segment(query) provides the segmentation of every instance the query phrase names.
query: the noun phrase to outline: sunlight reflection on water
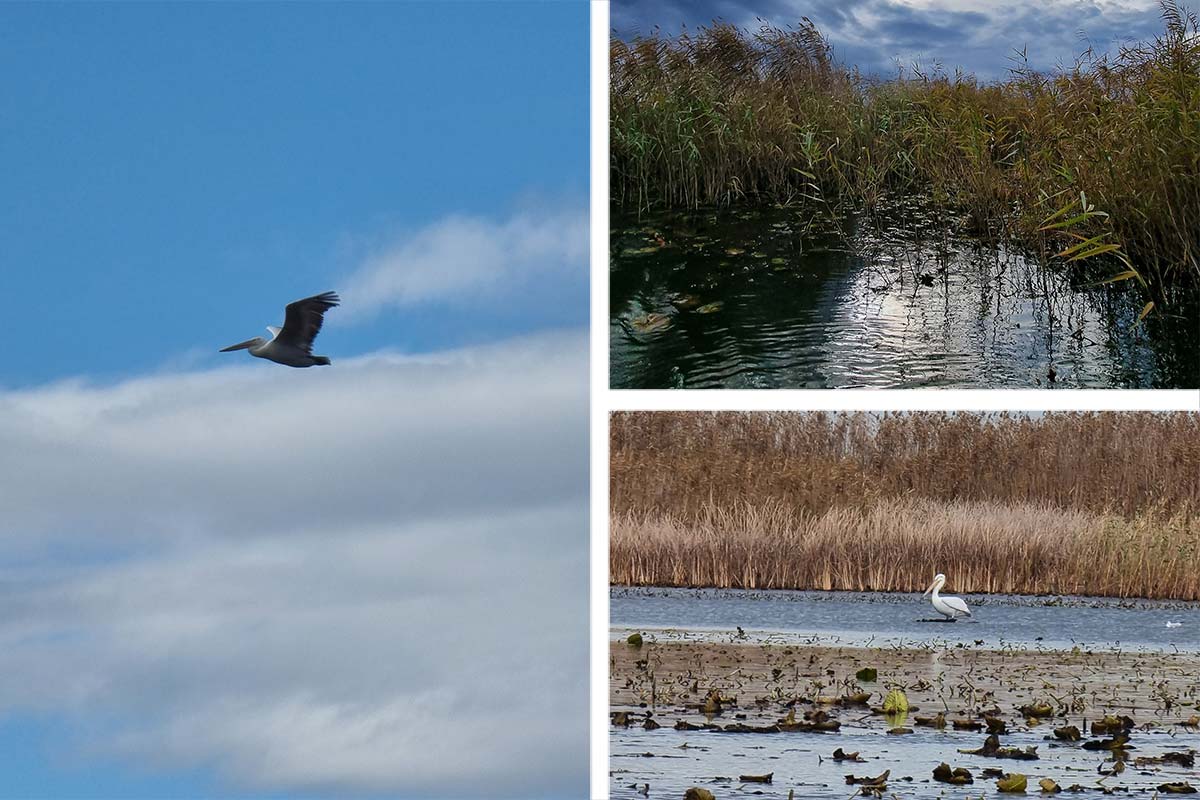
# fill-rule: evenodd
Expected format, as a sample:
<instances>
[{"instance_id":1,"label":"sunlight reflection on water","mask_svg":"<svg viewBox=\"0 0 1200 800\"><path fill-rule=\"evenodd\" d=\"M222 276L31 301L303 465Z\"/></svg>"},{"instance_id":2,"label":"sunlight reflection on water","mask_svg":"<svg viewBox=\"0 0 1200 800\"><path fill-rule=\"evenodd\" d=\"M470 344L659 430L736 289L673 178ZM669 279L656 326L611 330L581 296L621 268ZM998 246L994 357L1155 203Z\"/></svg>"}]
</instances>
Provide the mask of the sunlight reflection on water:
<instances>
[{"instance_id":1,"label":"sunlight reflection on water","mask_svg":"<svg viewBox=\"0 0 1200 800\"><path fill-rule=\"evenodd\" d=\"M1038 265L1016 252L965 237L952 237L912 208L871 224L809 220L789 208L615 219L612 246L611 382L614 388L1051 387L1179 387L1200 384L1200 336L1162 314L1143 326L1135 326L1140 299L1127 290Z\"/></svg>"}]
</instances>

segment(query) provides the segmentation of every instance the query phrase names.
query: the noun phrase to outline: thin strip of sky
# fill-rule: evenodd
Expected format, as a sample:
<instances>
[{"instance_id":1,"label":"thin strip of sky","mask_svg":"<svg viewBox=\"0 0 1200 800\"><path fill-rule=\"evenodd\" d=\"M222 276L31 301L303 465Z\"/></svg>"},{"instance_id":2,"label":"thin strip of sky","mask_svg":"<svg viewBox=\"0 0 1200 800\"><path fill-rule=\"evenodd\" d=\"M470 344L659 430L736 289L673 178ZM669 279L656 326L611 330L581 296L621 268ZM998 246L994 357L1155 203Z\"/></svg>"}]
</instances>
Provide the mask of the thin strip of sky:
<instances>
[{"instance_id":1,"label":"thin strip of sky","mask_svg":"<svg viewBox=\"0 0 1200 800\"><path fill-rule=\"evenodd\" d=\"M616 35L626 38L660 29L668 35L720 21L752 29L766 23L782 27L798 24L804 16L812 20L829 40L840 63L883 76L895 74L897 67L918 64L927 70L938 64L951 75L957 68L986 80L1002 78L1023 49L1031 66L1043 71L1060 63L1070 65L1075 56L1091 46L1098 52L1114 52L1124 43L1144 41L1164 30L1157 0L1096 1L1050 0L809 0L613 0L611 24ZM1194 0L1184 0L1184 8L1200 9Z\"/></svg>"}]
</instances>

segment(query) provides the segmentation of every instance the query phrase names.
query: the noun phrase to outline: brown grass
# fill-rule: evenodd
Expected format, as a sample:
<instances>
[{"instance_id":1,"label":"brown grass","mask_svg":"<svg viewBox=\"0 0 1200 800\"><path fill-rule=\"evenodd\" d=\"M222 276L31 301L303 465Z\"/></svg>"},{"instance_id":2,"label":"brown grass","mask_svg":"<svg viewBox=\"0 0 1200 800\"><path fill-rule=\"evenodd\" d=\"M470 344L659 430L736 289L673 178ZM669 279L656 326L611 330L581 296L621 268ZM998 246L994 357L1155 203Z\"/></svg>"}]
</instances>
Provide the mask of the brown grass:
<instances>
[{"instance_id":1,"label":"brown grass","mask_svg":"<svg viewBox=\"0 0 1200 800\"><path fill-rule=\"evenodd\" d=\"M615 513L660 511L685 520L715 508L780 502L797 511L820 513L834 506L858 506L888 498L1027 504L1130 515L1146 510L1200 508L1200 414L1143 412L1049 413L1036 418L1005 414L948 413L632 412L611 416L611 504Z\"/></svg>"},{"instance_id":2,"label":"brown grass","mask_svg":"<svg viewBox=\"0 0 1200 800\"><path fill-rule=\"evenodd\" d=\"M665 514L617 514L610 529L612 582L624 585L704 586L757 589L775 588L867 591L922 591L937 570L948 574L953 592L1050 593L1200 600L1200 574L1195 567L1200 550L1200 519L1194 516L1140 516L1134 519L1032 506L885 501L862 509L834 508L819 515L796 513L779 504L713 510L688 522Z\"/></svg>"},{"instance_id":3,"label":"brown grass","mask_svg":"<svg viewBox=\"0 0 1200 800\"><path fill-rule=\"evenodd\" d=\"M922 590L934 571L947 572L953 591L1079 594L1200 600L1200 516L1200 415L1183 413L1060 413L1031 418L1001 414L892 414L631 412L612 415L611 579L618 584L900 591Z\"/></svg>"}]
</instances>

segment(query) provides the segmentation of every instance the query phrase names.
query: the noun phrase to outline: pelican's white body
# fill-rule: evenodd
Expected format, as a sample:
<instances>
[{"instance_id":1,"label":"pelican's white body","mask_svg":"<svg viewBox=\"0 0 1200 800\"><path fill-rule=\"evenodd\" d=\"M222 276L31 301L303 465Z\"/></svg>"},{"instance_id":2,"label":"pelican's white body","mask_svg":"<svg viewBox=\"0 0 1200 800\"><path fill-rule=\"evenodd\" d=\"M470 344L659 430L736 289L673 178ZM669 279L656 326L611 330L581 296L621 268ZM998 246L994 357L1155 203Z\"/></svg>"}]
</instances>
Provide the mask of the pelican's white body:
<instances>
[{"instance_id":1,"label":"pelican's white body","mask_svg":"<svg viewBox=\"0 0 1200 800\"><path fill-rule=\"evenodd\" d=\"M261 344L253 345L247 348L251 355L285 365L295 367L309 367L317 365L325 365L329 363L329 359L322 356L313 356L299 348L289 347L277 341L276 337L268 341L260 340ZM275 328L269 328L273 334L277 336L279 330Z\"/></svg>"},{"instance_id":2,"label":"pelican's white body","mask_svg":"<svg viewBox=\"0 0 1200 800\"><path fill-rule=\"evenodd\" d=\"M945 575L940 573L935 576L933 582L923 595L927 596L932 595L931 599L934 609L944 616L952 620L962 616L972 616L964 601L960 598L952 596L943 597L939 593L946 580Z\"/></svg>"},{"instance_id":3,"label":"pelican's white body","mask_svg":"<svg viewBox=\"0 0 1200 800\"><path fill-rule=\"evenodd\" d=\"M224 348L220 352L229 352L245 349L253 356L291 367L303 368L332 363L328 357L311 354L313 342L321 328L324 312L339 305L340 300L335 292L326 292L287 304L285 322L282 328L267 326L273 337L269 340L258 337Z\"/></svg>"}]
</instances>

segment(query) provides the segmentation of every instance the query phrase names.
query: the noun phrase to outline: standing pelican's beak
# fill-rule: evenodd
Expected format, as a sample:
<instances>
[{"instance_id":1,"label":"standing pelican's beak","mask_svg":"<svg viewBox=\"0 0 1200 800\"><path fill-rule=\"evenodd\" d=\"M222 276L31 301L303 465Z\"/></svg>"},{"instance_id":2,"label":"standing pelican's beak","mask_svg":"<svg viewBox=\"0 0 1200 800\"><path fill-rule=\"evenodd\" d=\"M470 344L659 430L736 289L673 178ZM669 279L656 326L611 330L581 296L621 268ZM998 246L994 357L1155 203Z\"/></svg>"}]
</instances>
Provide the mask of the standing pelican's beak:
<instances>
[{"instance_id":1,"label":"standing pelican's beak","mask_svg":"<svg viewBox=\"0 0 1200 800\"><path fill-rule=\"evenodd\" d=\"M222 349L218 352L229 352L248 348L257 343L257 339L251 339Z\"/></svg>"},{"instance_id":2,"label":"standing pelican's beak","mask_svg":"<svg viewBox=\"0 0 1200 800\"><path fill-rule=\"evenodd\" d=\"M937 583L936 578L925 591L922 596L929 596L935 587Z\"/></svg>"}]
</instances>

